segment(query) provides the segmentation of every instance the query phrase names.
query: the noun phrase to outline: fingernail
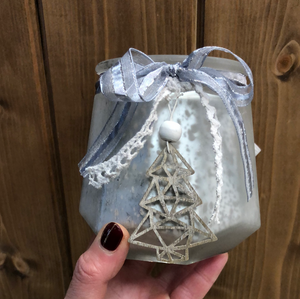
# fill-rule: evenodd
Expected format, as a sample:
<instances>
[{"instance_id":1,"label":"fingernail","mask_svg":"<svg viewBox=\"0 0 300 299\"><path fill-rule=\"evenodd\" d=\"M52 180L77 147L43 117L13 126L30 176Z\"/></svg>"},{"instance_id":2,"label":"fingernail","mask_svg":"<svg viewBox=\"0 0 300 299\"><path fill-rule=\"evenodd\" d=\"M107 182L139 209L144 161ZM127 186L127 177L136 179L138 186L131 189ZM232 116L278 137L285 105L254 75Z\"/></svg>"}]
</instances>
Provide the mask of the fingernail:
<instances>
[{"instance_id":1,"label":"fingernail","mask_svg":"<svg viewBox=\"0 0 300 299\"><path fill-rule=\"evenodd\" d=\"M100 241L102 246L106 249L110 251L114 251L119 245L123 237L123 233L122 230L119 225L113 222L112 222L108 224L107 224L102 234L101 239Z\"/></svg>"}]
</instances>

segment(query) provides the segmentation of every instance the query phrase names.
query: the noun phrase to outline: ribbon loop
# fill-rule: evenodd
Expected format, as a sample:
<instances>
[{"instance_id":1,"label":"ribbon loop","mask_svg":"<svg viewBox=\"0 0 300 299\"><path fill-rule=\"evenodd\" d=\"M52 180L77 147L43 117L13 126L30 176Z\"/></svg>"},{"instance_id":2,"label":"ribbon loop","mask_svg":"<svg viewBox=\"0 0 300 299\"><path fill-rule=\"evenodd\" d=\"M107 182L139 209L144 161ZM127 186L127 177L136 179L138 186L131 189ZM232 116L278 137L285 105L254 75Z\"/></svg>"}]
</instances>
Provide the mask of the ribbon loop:
<instances>
[{"instance_id":1,"label":"ribbon loop","mask_svg":"<svg viewBox=\"0 0 300 299\"><path fill-rule=\"evenodd\" d=\"M101 92L108 100L119 102L129 102L135 105L121 107L115 110L119 113L113 112L108 122L117 124L113 127L109 126L101 132L96 141L79 165L81 174L87 175L86 169L96 163L101 163L106 159L108 155L103 153L103 148L105 148L105 153L110 153L121 138L135 110L136 104L142 102L148 102L154 100L166 85L170 79L176 77L182 82L186 82L196 85L205 85L219 95L223 102L234 124L240 145L241 157L243 162L247 199L251 199L254 183L252 165L247 142L246 132L242 117L238 108L249 104L253 97L253 78L252 73L248 65L238 56L227 49L219 47L205 47L196 50L189 55L183 62L170 65L163 62L154 62L149 56L138 50L131 48L125 54L116 65L111 68L101 75L99 81L100 88L97 88L97 92ZM222 51L233 55L242 65L249 80L249 85L241 74L225 72L202 66L206 58L214 50ZM91 159L91 150L93 154Z\"/></svg>"}]
</instances>

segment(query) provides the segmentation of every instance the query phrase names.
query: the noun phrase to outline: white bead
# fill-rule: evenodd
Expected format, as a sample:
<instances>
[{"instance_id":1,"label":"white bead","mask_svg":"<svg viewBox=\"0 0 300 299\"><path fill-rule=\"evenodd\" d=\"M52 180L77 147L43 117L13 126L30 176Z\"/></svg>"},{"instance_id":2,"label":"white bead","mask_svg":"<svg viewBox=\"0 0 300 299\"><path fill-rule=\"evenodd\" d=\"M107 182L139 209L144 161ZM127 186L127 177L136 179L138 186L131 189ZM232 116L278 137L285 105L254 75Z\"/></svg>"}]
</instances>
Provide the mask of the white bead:
<instances>
[{"instance_id":1,"label":"white bead","mask_svg":"<svg viewBox=\"0 0 300 299\"><path fill-rule=\"evenodd\" d=\"M182 134L182 130L181 125L173 121L164 121L159 130L159 134L162 140L171 142L175 142L179 140Z\"/></svg>"}]
</instances>

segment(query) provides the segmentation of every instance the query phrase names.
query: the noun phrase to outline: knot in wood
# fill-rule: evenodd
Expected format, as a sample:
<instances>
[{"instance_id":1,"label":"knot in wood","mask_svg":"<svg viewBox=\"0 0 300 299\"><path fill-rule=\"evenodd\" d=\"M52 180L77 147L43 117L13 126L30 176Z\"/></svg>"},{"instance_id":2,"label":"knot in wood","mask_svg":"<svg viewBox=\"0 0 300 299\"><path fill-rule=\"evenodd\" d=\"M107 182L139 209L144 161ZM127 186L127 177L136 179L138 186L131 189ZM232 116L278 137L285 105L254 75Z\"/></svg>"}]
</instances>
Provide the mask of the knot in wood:
<instances>
[{"instance_id":1,"label":"knot in wood","mask_svg":"<svg viewBox=\"0 0 300 299\"><path fill-rule=\"evenodd\" d=\"M4 99L0 99L0 118L3 118L5 114L6 110L8 110L8 105L7 101L3 100Z\"/></svg>"},{"instance_id":2,"label":"knot in wood","mask_svg":"<svg viewBox=\"0 0 300 299\"><path fill-rule=\"evenodd\" d=\"M293 54L289 54L291 55L282 55L282 56L278 58L276 68L277 66L278 73L279 71L282 75L287 73L291 69L293 65L295 60L295 55Z\"/></svg>"},{"instance_id":3,"label":"knot in wood","mask_svg":"<svg viewBox=\"0 0 300 299\"><path fill-rule=\"evenodd\" d=\"M0 252L0 268L1 270L4 266L7 256L7 254L2 252Z\"/></svg>"},{"instance_id":4,"label":"knot in wood","mask_svg":"<svg viewBox=\"0 0 300 299\"><path fill-rule=\"evenodd\" d=\"M11 258L13 265L18 274L23 277L29 276L30 270L30 268L26 261L18 254L14 255Z\"/></svg>"},{"instance_id":5,"label":"knot in wood","mask_svg":"<svg viewBox=\"0 0 300 299\"><path fill-rule=\"evenodd\" d=\"M274 74L279 77L282 76L286 76L288 75L299 66L300 60L300 47L298 43L296 41L292 40L286 45L285 45L278 55L276 59L275 64L273 71Z\"/></svg>"},{"instance_id":6,"label":"knot in wood","mask_svg":"<svg viewBox=\"0 0 300 299\"><path fill-rule=\"evenodd\" d=\"M29 276L30 270L30 268L26 261L21 257L19 253L14 253L4 252L0 251L0 270L2 269L6 269L6 271L12 272L22 277L25 277Z\"/></svg>"}]
</instances>

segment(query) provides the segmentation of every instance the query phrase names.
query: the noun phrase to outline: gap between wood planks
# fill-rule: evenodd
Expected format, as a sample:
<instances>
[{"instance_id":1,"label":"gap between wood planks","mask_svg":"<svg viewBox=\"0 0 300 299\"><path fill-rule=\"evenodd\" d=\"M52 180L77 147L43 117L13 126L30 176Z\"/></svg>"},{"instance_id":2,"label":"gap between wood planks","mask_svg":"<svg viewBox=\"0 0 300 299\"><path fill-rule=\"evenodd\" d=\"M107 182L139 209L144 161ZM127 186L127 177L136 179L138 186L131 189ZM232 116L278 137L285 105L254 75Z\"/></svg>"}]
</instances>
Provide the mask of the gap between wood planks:
<instances>
[{"instance_id":1,"label":"gap between wood planks","mask_svg":"<svg viewBox=\"0 0 300 299\"><path fill-rule=\"evenodd\" d=\"M37 14L41 46L42 50L45 74L48 100L50 119L50 123L48 126L49 142L52 148L49 150L50 158L50 164L49 171L51 172L52 184L52 192L57 196L52 196L55 213L56 233L60 246L60 250L62 258L61 261L62 262L65 290L68 287L70 279L72 276L73 270L71 252L70 236L68 224L66 203L63 185L63 178L62 174L57 132L55 117L55 111L54 107L52 87L48 55L47 41L46 37L45 28L43 8L42 0L35 0L36 10ZM57 197L57 201L53 200Z\"/></svg>"}]
</instances>

